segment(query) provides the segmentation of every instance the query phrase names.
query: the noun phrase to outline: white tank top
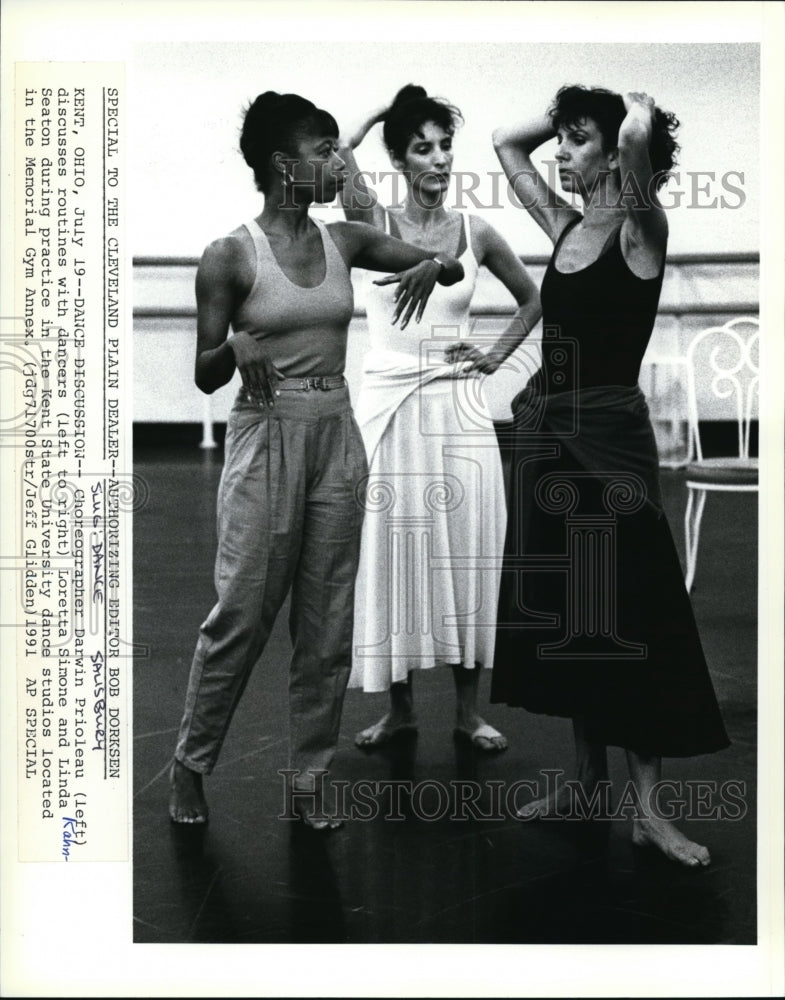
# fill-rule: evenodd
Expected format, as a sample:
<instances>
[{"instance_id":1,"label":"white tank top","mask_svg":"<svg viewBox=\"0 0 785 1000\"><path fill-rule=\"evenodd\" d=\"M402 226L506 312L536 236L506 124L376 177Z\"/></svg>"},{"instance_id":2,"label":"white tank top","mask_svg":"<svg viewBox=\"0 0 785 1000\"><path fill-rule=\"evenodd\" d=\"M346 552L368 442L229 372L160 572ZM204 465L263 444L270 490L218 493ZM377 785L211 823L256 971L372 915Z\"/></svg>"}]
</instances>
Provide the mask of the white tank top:
<instances>
[{"instance_id":1,"label":"white tank top","mask_svg":"<svg viewBox=\"0 0 785 1000\"><path fill-rule=\"evenodd\" d=\"M413 358L424 360L423 353L427 351L427 342L432 340L441 360L445 343L468 338L470 334L469 311L479 268L472 246L470 217L467 213L463 218L466 246L459 259L464 269L464 279L450 286L435 285L427 304L422 319L418 324L413 318L404 330L400 330L400 321L394 327L391 322L395 307L396 284L377 286L371 282L379 276L371 273L366 298L366 307L371 349L408 355ZM389 232L388 214L385 210L385 231Z\"/></svg>"}]
</instances>

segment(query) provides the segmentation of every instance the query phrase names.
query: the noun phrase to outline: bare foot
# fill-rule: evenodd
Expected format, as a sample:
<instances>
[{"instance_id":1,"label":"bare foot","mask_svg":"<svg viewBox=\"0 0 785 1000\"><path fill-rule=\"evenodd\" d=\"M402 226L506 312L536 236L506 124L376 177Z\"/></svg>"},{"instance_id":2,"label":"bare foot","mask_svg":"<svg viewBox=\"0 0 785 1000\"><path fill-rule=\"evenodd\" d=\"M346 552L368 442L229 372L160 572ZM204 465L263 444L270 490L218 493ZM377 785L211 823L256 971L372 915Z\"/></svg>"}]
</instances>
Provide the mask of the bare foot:
<instances>
[{"instance_id":1,"label":"bare foot","mask_svg":"<svg viewBox=\"0 0 785 1000\"><path fill-rule=\"evenodd\" d=\"M343 820L334 817L330 818L323 810L323 807L315 808L311 810L303 803L298 800L292 803L294 811L295 811L305 826L315 831L322 832L327 832L339 829L343 826Z\"/></svg>"},{"instance_id":2,"label":"bare foot","mask_svg":"<svg viewBox=\"0 0 785 1000\"><path fill-rule=\"evenodd\" d=\"M476 714L471 719L464 721L459 721L455 730L455 735L469 740L475 748L483 752L492 753L500 752L507 749L508 745L506 738L497 730Z\"/></svg>"},{"instance_id":3,"label":"bare foot","mask_svg":"<svg viewBox=\"0 0 785 1000\"><path fill-rule=\"evenodd\" d=\"M408 731L413 732L417 731L415 715L411 713L403 715L390 712L375 724L357 733L355 737L355 745L363 749L368 749L385 744L397 733Z\"/></svg>"},{"instance_id":4,"label":"bare foot","mask_svg":"<svg viewBox=\"0 0 785 1000\"><path fill-rule=\"evenodd\" d=\"M691 841L671 823L661 818L648 818L643 820L635 819L633 823L633 843L637 846L646 846L658 849L668 858L689 867L710 866L710 854L706 847Z\"/></svg>"},{"instance_id":5,"label":"bare foot","mask_svg":"<svg viewBox=\"0 0 785 1000\"><path fill-rule=\"evenodd\" d=\"M181 824L203 824L207 822L209 811L202 789L202 775L189 769L178 760L174 760L170 770L170 787L169 814L172 821Z\"/></svg>"},{"instance_id":6,"label":"bare foot","mask_svg":"<svg viewBox=\"0 0 785 1000\"><path fill-rule=\"evenodd\" d=\"M549 818L568 815L572 805L572 797L569 788L562 784L556 788L553 792L546 796L525 804L516 810L517 817L526 820Z\"/></svg>"}]
</instances>

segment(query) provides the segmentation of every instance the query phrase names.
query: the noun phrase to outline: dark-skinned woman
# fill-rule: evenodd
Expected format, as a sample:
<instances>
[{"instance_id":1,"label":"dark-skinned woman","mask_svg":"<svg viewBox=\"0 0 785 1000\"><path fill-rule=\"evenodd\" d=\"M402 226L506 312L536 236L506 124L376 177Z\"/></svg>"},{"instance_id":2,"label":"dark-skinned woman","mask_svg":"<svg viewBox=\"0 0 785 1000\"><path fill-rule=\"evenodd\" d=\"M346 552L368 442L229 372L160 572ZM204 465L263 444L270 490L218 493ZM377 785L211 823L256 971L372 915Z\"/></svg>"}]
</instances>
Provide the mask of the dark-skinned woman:
<instances>
[{"instance_id":1,"label":"dark-skinned woman","mask_svg":"<svg viewBox=\"0 0 785 1000\"><path fill-rule=\"evenodd\" d=\"M353 300L350 270L353 266L392 273L380 282L399 286L393 317L404 327L412 317L420 317L435 283L450 285L464 277L461 265L452 258L410 246L367 225L341 221L326 225L309 215L310 205L334 200L345 178L345 165L338 155L338 127L331 115L298 95L269 92L259 95L245 114L240 145L265 201L261 215L206 247L196 276L197 321L196 384L210 394L240 372L243 384L228 420L224 467L218 497L218 546L215 575L218 601L199 631L171 776L170 817L176 823L204 823L208 815L201 778L212 771L235 709L286 596L291 591L290 631L294 648L289 675L290 755L294 791L315 793L292 798L304 821L318 830L340 825L323 811L315 778L329 768L335 754L344 694L351 665L354 589L363 514L362 485L368 466L343 375Z\"/></svg>"}]
</instances>

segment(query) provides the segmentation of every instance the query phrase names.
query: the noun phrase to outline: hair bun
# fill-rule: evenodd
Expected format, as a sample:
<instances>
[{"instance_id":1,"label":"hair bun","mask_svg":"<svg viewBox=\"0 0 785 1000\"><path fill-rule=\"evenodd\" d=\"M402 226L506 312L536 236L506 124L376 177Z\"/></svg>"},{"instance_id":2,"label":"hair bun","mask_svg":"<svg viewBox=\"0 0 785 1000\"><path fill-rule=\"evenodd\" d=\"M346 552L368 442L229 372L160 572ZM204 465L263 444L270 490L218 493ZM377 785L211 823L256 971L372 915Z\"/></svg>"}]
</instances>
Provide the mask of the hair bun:
<instances>
[{"instance_id":1,"label":"hair bun","mask_svg":"<svg viewBox=\"0 0 785 1000\"><path fill-rule=\"evenodd\" d=\"M403 160L409 140L421 127L425 122L432 121L451 136L462 121L461 112L442 98L429 97L425 88L410 83L399 90L383 119L383 140L388 151L393 159Z\"/></svg>"},{"instance_id":2,"label":"hair bun","mask_svg":"<svg viewBox=\"0 0 785 1000\"><path fill-rule=\"evenodd\" d=\"M240 137L240 148L246 162L253 170L259 190L268 191L270 158L275 151L295 154L297 135L306 132L338 136L338 125L328 112L318 108L309 100L297 94L289 93L283 94L270 90L258 95L245 110Z\"/></svg>"},{"instance_id":3,"label":"hair bun","mask_svg":"<svg viewBox=\"0 0 785 1000\"><path fill-rule=\"evenodd\" d=\"M281 104L283 100L282 95L274 91L267 91L257 96L253 104L258 110L269 111L277 109Z\"/></svg>"},{"instance_id":4,"label":"hair bun","mask_svg":"<svg viewBox=\"0 0 785 1000\"><path fill-rule=\"evenodd\" d=\"M398 91L391 105L390 110L396 109L402 105L420 99L427 98L427 91L423 87L412 84L407 84Z\"/></svg>"}]
</instances>

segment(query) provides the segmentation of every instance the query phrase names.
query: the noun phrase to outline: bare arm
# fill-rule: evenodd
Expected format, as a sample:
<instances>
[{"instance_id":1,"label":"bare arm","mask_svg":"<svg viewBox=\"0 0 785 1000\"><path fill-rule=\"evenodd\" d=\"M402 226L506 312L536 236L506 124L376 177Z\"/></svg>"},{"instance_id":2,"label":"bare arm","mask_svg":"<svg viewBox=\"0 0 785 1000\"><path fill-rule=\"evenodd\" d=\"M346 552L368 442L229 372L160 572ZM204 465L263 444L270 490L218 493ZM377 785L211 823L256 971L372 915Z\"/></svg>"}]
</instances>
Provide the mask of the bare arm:
<instances>
[{"instance_id":1,"label":"bare arm","mask_svg":"<svg viewBox=\"0 0 785 1000\"><path fill-rule=\"evenodd\" d=\"M230 381L236 369L234 355L227 341L229 326L238 298L235 274L239 258L237 241L227 238L211 243L203 253L196 275L197 322L197 341L195 371L195 381L200 390L209 394Z\"/></svg>"},{"instance_id":2,"label":"bare arm","mask_svg":"<svg viewBox=\"0 0 785 1000\"><path fill-rule=\"evenodd\" d=\"M379 285L398 283L393 324L403 315L401 329L405 328L415 311L418 323L421 318L429 297L436 283L448 286L460 281L464 276L463 268L459 261L448 255L414 246L362 223L334 223L331 228L349 265L377 271L395 272L374 282Z\"/></svg>"},{"instance_id":3,"label":"bare arm","mask_svg":"<svg viewBox=\"0 0 785 1000\"><path fill-rule=\"evenodd\" d=\"M462 342L447 347L446 356L448 361L470 360L472 363L466 372L479 371L486 374L494 373L506 358L510 356L530 333L541 317L541 309L539 293L536 285L513 250L499 233L483 220L472 217L473 240L480 264L484 264L505 286L515 298L518 308L504 332L487 352L481 352L476 348Z\"/></svg>"},{"instance_id":4,"label":"bare arm","mask_svg":"<svg viewBox=\"0 0 785 1000\"><path fill-rule=\"evenodd\" d=\"M358 147L372 127L383 120L388 109L386 105L370 113L358 126L355 130L339 137L339 154L346 164L348 177L341 194L341 199L347 220L364 222L383 229L383 209L378 203L375 191L366 184L365 177L356 160L354 150Z\"/></svg>"},{"instance_id":5,"label":"bare arm","mask_svg":"<svg viewBox=\"0 0 785 1000\"><path fill-rule=\"evenodd\" d=\"M624 98L627 114L619 130L619 160L622 190L628 213L622 228L622 248L627 261L641 277L653 277L658 273L666 247L668 231L666 214L658 200L653 179L653 170L649 155L654 109L654 100L644 93L627 93Z\"/></svg>"},{"instance_id":6,"label":"bare arm","mask_svg":"<svg viewBox=\"0 0 785 1000\"><path fill-rule=\"evenodd\" d=\"M567 223L579 213L574 209L549 186L532 162L530 153L556 135L549 117L544 115L535 119L505 128L497 128L493 133L494 148L516 196L538 224L555 243Z\"/></svg>"},{"instance_id":7,"label":"bare arm","mask_svg":"<svg viewBox=\"0 0 785 1000\"><path fill-rule=\"evenodd\" d=\"M368 226L352 226L354 241L353 265L372 270L387 272L403 272L425 262L432 262L436 256L445 264L444 268L438 266L431 271L437 276L434 282L447 286L454 284L464 277L463 267L458 260L447 254L418 247ZM394 273L389 278L381 279L377 284L388 284L396 277Z\"/></svg>"},{"instance_id":8,"label":"bare arm","mask_svg":"<svg viewBox=\"0 0 785 1000\"><path fill-rule=\"evenodd\" d=\"M197 318L197 343L195 369L195 382L203 392L210 394L230 381L235 371L239 369L244 385L253 396L273 405L275 381L281 377L268 354L257 339L245 332L238 332L232 339L227 339L231 319L237 305L249 290L243 287L242 276L243 255L241 246L237 240L225 237L209 245L201 258L196 278Z\"/></svg>"}]
</instances>

